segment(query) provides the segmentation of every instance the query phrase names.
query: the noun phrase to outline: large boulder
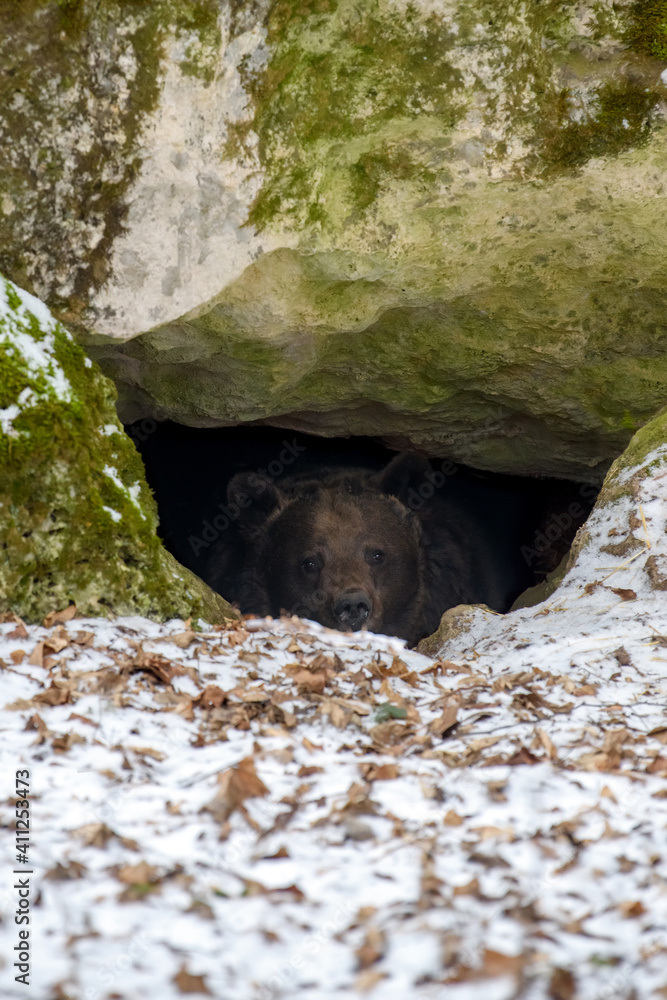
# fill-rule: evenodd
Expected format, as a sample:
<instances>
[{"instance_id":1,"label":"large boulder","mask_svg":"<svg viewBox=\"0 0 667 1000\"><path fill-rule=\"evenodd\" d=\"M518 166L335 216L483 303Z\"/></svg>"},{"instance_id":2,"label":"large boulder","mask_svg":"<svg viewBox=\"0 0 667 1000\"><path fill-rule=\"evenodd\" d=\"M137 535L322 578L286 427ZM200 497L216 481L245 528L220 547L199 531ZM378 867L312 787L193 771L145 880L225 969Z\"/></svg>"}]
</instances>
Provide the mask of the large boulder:
<instances>
[{"instance_id":1,"label":"large boulder","mask_svg":"<svg viewBox=\"0 0 667 1000\"><path fill-rule=\"evenodd\" d=\"M41 302L0 277L0 613L14 612L32 622L73 603L81 614L141 614L161 619L196 615L218 623L235 615L230 606L165 551L156 533L156 506L145 482L142 461L117 420L113 387Z\"/></svg>"},{"instance_id":2,"label":"large boulder","mask_svg":"<svg viewBox=\"0 0 667 1000\"><path fill-rule=\"evenodd\" d=\"M667 200L661 195L666 171L667 15L664 3L449 0L437 5L428 0L325 0L293 6L276 0L173 0L163 3L1 3L0 57L5 70L0 106L0 263L11 276L49 302L72 329L98 341L99 358L120 387L120 410L127 420L155 411L204 427L258 419L328 434L373 433L490 469L599 479L636 429L667 401L667 358L664 352L667 275Z\"/></svg>"}]
</instances>

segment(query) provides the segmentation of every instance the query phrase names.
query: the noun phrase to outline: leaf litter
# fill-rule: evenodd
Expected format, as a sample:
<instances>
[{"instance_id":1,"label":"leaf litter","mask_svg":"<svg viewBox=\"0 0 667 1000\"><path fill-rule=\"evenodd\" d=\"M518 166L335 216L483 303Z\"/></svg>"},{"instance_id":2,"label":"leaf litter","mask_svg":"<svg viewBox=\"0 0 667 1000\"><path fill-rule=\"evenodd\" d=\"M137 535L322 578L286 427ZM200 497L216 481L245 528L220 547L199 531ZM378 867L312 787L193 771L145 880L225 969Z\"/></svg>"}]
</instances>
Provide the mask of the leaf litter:
<instances>
[{"instance_id":1,"label":"leaf litter","mask_svg":"<svg viewBox=\"0 0 667 1000\"><path fill-rule=\"evenodd\" d=\"M0 798L6 831L12 829L15 769L31 770L34 961L32 995L13 982L10 965L0 969L3 997L152 1000L204 994L224 1000L332 1000L339 997L558 1000L648 1000L667 995L667 604L651 558L661 558L667 506L656 481L645 486L587 525L592 541L550 603L503 617L476 610L468 630L450 639L435 660L405 648L401 641L367 633L344 635L298 619L246 620L225 629L175 620L162 625L140 618L80 619L71 605L36 627L8 617L0 625L0 748L6 790ZM647 544L637 558L600 551L603 541L633 525L639 499ZM3 954L10 955L16 929L7 916L0 924ZM14 869L13 835L4 835L0 847L6 870Z\"/></svg>"}]
</instances>

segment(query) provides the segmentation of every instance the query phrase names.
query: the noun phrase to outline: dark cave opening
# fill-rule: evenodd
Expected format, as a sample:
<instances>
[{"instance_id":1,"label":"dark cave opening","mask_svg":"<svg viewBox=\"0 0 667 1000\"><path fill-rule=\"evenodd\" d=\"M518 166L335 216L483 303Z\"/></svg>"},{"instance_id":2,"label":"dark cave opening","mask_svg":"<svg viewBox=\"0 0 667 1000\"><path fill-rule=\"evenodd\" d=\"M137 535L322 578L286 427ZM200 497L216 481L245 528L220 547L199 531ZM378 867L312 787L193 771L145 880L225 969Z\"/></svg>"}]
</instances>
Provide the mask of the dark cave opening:
<instances>
[{"instance_id":1,"label":"dark cave opening","mask_svg":"<svg viewBox=\"0 0 667 1000\"><path fill-rule=\"evenodd\" d=\"M323 470L338 470L338 476L356 469L363 476L380 476L396 454L372 437L334 438L316 437L267 426L244 425L208 430L146 419L126 426L144 460L148 482L158 503L161 536L167 549L183 564L246 612L262 612L240 597L236 581L247 557L246 544L239 526L245 515L228 495L229 483L240 473L251 473L267 484L267 493L253 501L261 506L274 486L281 491L296 481L321 476ZM446 459L429 458L417 478L403 484L403 503L436 533L444 522L456 522L459 540L465 549L463 573L468 581L463 601L452 597L444 603L484 603L497 612L506 613L527 589L543 582L567 554L577 530L585 521L598 493L590 484L547 478L534 478L479 471ZM463 564L452 559L450 569Z\"/></svg>"}]
</instances>

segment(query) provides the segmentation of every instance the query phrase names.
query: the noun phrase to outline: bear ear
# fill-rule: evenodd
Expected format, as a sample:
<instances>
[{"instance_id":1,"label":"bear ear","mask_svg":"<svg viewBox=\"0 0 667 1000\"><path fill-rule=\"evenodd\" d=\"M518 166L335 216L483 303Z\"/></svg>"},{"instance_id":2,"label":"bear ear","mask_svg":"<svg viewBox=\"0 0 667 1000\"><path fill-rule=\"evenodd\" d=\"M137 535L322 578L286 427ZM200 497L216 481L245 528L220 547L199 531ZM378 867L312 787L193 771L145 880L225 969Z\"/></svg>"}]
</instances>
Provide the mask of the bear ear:
<instances>
[{"instance_id":1,"label":"bear ear","mask_svg":"<svg viewBox=\"0 0 667 1000\"><path fill-rule=\"evenodd\" d=\"M426 473L430 471L430 466L428 460L413 452L403 452L394 457L380 475L379 482L380 489L385 493L393 496L403 502L407 502L411 491L418 490L425 480Z\"/></svg>"},{"instance_id":2,"label":"bear ear","mask_svg":"<svg viewBox=\"0 0 667 1000\"><path fill-rule=\"evenodd\" d=\"M235 504L239 510L238 517L239 527L242 533L251 533L261 528L272 513L281 505L283 498L281 493L270 479L265 478L254 472L240 472L235 475L228 484L227 493L228 504Z\"/></svg>"}]
</instances>

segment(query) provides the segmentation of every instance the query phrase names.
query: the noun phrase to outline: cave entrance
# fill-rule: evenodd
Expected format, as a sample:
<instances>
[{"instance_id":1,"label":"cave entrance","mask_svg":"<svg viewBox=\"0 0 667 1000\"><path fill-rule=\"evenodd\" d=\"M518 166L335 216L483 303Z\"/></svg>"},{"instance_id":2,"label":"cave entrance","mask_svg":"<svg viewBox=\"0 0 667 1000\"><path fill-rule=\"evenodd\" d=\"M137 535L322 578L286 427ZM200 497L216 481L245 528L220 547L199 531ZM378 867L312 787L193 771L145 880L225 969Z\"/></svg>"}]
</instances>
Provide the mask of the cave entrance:
<instances>
[{"instance_id":1,"label":"cave entrance","mask_svg":"<svg viewBox=\"0 0 667 1000\"><path fill-rule=\"evenodd\" d=\"M235 599L230 581L243 555L234 504L230 505L227 492L230 481L238 472L253 472L278 484L295 475L306 475L325 466L380 471L398 454L371 437L323 438L267 426L246 425L211 429L194 428L167 421L144 419L126 427L142 456L159 511L161 537L175 558L228 598ZM534 598L522 598L526 591L542 583L565 559L578 528L584 523L594 503L598 490L589 484L549 478L534 478L485 472L439 458L428 459L432 472L409 489L407 503L415 511L444 498L471 523L480 554L476 571L491 571L498 586L476 596L501 614L523 603L538 603Z\"/></svg>"}]
</instances>

